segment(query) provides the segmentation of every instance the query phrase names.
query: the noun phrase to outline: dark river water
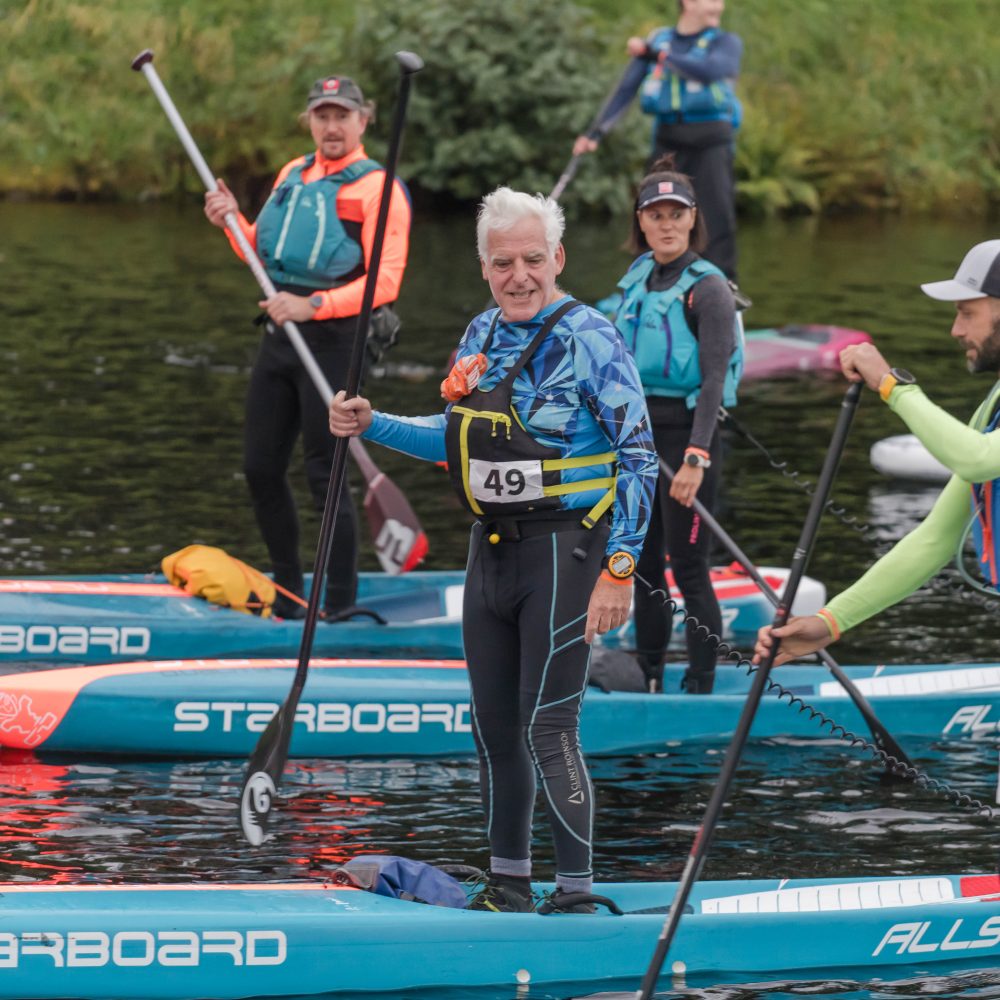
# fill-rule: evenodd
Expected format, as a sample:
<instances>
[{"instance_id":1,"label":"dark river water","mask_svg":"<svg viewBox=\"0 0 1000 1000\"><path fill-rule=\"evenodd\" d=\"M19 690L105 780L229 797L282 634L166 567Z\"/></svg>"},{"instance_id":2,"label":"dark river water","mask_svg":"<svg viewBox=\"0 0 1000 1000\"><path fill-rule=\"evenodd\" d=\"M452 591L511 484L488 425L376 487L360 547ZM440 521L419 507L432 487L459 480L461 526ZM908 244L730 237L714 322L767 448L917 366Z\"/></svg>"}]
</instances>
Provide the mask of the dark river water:
<instances>
[{"instance_id":1,"label":"dark river water","mask_svg":"<svg viewBox=\"0 0 1000 1000\"><path fill-rule=\"evenodd\" d=\"M0 352L0 574L147 572L167 553L196 541L221 546L249 562L267 567L246 497L240 458L244 391L256 343L256 285L194 204L118 206L0 203L0 280L5 304ZM486 865L475 771L471 761L293 761L273 841L253 852L233 836L242 761L169 763L41 760L5 754L0 760L0 878L32 881L270 881L313 875L356 853L374 851ZM924 790L881 783L865 757L837 743L759 742L750 746L705 873L708 878L995 871L996 826ZM817 321L870 331L893 363L911 369L936 401L966 420L991 383L968 375L948 333L952 312L919 293L919 282L949 276L971 244L997 235L989 224L859 217L745 224L741 232L741 285L753 299L749 328ZM675 878L716 778L722 747L680 746L664 755L594 761L599 800L596 865L601 878ZM418 218L401 307L405 328L388 373L368 386L376 406L413 415L437 411L439 372L468 320L485 300L469 216L443 222ZM865 393L835 487L836 498L865 532L826 518L809 571L835 594L927 513L936 490L885 480L867 462L872 442L905 429L871 393ZM853 633L833 649L842 663L997 660L997 612L948 587L927 589ZM788 564L809 500L739 436L730 436L721 520L748 553L761 563ZM810 479L817 474L845 386L839 379L804 378L744 386L737 417L774 453ZM429 569L462 566L467 524L439 471L382 451L374 457L410 497L430 537ZM716 998L826 993L841 996L1000 996L996 972L953 978L689 988L681 993ZM628 261L618 247L626 227L571 223L563 287L590 302L610 291ZM994 801L997 761L993 744L928 743L906 747L933 775L984 801ZM538 875L551 873L551 846L543 823L538 829ZM305 515L304 546L315 538L318 517ZM304 478L295 459L295 487L306 508Z\"/></svg>"}]
</instances>

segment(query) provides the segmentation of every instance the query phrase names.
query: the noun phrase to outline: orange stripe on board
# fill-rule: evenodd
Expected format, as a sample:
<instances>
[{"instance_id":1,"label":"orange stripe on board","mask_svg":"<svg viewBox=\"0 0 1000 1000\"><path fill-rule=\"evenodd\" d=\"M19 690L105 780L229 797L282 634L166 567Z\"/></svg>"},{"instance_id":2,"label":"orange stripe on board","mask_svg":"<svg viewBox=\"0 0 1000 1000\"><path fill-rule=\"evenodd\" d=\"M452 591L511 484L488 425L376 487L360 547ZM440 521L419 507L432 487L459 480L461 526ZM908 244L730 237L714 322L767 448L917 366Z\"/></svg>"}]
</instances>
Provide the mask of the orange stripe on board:
<instances>
[{"instance_id":1,"label":"orange stripe on board","mask_svg":"<svg viewBox=\"0 0 1000 1000\"><path fill-rule=\"evenodd\" d=\"M191 597L184 590L167 583L118 582L86 580L77 581L57 580L13 579L0 579L0 593L91 595L102 596L150 596Z\"/></svg>"},{"instance_id":2,"label":"orange stripe on board","mask_svg":"<svg viewBox=\"0 0 1000 1000\"><path fill-rule=\"evenodd\" d=\"M155 891L159 892L270 891L359 891L355 886L337 883L298 883L180 884L119 885L86 885L48 884L0 883L0 894L61 893L75 892L110 893Z\"/></svg>"},{"instance_id":3,"label":"orange stripe on board","mask_svg":"<svg viewBox=\"0 0 1000 1000\"><path fill-rule=\"evenodd\" d=\"M0 745L16 749L34 750L41 746L59 726L75 700L87 685L102 679L119 676L179 672L297 668L297 659L226 659L210 660L190 660L135 662L28 672L0 676ZM317 659L310 661L310 669L408 669L465 670L465 660L371 659Z\"/></svg>"}]
</instances>

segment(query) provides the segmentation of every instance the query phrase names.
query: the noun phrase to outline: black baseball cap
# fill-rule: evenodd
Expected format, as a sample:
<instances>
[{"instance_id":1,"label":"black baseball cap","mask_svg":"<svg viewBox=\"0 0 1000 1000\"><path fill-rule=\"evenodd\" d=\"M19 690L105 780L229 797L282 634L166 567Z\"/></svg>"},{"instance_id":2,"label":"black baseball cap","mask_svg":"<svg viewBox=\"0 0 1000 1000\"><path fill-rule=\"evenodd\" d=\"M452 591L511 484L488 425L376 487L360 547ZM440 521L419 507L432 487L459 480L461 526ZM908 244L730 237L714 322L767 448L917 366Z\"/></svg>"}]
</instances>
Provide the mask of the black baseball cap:
<instances>
[{"instance_id":1,"label":"black baseball cap","mask_svg":"<svg viewBox=\"0 0 1000 1000\"><path fill-rule=\"evenodd\" d=\"M648 182L641 188L637 202L637 210L641 211L652 204L662 201L673 201L691 208L696 207L696 201L693 190L687 183L680 181L661 180Z\"/></svg>"},{"instance_id":2,"label":"black baseball cap","mask_svg":"<svg viewBox=\"0 0 1000 1000\"><path fill-rule=\"evenodd\" d=\"M330 76L315 81L308 94L307 101L307 112L326 104L331 104L343 107L349 110L361 110L364 105L364 98L361 90L353 80L347 77L339 76Z\"/></svg>"}]
</instances>

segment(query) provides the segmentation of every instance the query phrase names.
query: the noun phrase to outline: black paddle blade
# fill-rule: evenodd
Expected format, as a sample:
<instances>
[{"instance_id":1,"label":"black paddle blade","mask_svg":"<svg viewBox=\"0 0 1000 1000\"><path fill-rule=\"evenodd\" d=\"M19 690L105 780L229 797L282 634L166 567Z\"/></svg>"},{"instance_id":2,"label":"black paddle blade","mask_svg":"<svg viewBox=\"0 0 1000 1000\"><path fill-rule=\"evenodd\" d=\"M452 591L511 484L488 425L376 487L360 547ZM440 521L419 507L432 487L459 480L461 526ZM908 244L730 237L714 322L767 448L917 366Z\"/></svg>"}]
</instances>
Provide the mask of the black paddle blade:
<instances>
[{"instance_id":1,"label":"black paddle blade","mask_svg":"<svg viewBox=\"0 0 1000 1000\"><path fill-rule=\"evenodd\" d=\"M252 846L261 846L268 838L267 827L272 803L276 793L276 786L267 771L256 771L248 774L244 782L241 797L240 818L241 828L246 841Z\"/></svg>"},{"instance_id":2,"label":"black paddle blade","mask_svg":"<svg viewBox=\"0 0 1000 1000\"><path fill-rule=\"evenodd\" d=\"M414 568L426 557L429 547L428 540L407 499L398 486L384 475L380 473L370 484L364 502L364 507L371 531L377 556L383 571L393 575L408 572Z\"/></svg>"},{"instance_id":3,"label":"black paddle blade","mask_svg":"<svg viewBox=\"0 0 1000 1000\"><path fill-rule=\"evenodd\" d=\"M272 718L260 738L248 763L241 794L240 819L241 828L245 838L252 846L260 846L268 837L268 824L287 754L291 733L287 701ZM293 721L296 706L292 706L291 717Z\"/></svg>"}]
</instances>

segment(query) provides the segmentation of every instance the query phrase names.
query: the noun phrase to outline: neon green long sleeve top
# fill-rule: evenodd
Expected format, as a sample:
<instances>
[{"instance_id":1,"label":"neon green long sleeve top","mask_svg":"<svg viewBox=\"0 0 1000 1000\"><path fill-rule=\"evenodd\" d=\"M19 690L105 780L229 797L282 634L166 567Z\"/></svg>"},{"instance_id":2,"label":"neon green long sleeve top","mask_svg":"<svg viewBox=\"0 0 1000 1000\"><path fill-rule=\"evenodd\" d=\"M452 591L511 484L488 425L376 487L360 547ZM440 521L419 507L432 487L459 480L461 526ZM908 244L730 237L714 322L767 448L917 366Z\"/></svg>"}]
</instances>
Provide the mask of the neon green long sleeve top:
<instances>
[{"instance_id":1,"label":"neon green long sleeve top","mask_svg":"<svg viewBox=\"0 0 1000 1000\"><path fill-rule=\"evenodd\" d=\"M955 555L961 536L971 517L970 484L983 482L1000 477L1000 429L984 435L984 429L1000 397L1000 382L997 381L967 426L933 403L917 385L896 386L889 395L888 404L934 457L954 473L924 521L902 539L857 581L829 602L827 609L843 633L911 594L939 571Z\"/></svg>"}]
</instances>

